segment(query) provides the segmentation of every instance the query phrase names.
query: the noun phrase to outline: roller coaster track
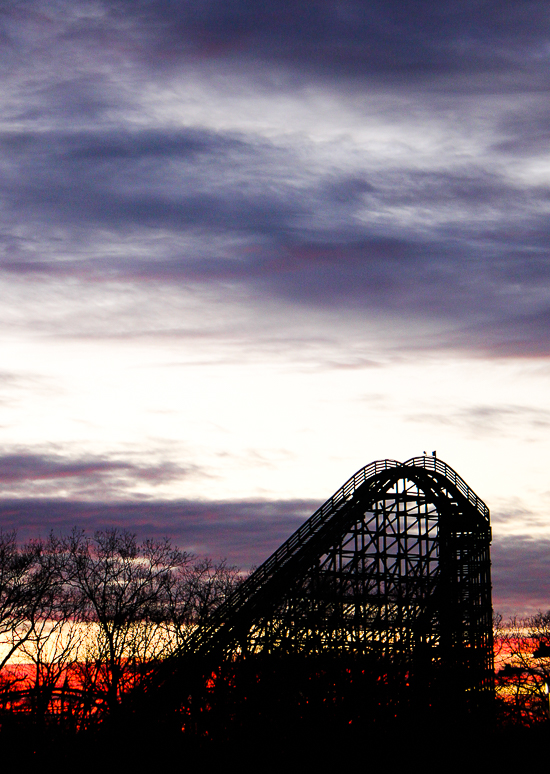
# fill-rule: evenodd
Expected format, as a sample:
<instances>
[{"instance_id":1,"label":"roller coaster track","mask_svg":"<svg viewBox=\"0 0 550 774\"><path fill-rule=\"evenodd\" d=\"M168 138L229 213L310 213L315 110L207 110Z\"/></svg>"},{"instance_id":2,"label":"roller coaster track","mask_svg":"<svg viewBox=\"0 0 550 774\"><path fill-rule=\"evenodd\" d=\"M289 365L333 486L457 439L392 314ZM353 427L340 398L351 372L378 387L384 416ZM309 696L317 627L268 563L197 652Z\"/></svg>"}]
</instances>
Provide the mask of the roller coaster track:
<instances>
[{"instance_id":1,"label":"roller coaster track","mask_svg":"<svg viewBox=\"0 0 550 774\"><path fill-rule=\"evenodd\" d=\"M403 463L389 459L375 461L360 469L340 488L306 521L254 572L246 579L224 603L214 611L206 622L192 633L185 647L186 652L211 653L224 648L224 644L236 637L239 627L243 625L243 621L251 620L267 601L285 590L293 579L314 555L322 553L334 535L344 511L353 509L359 502L368 506L369 499L373 500L393 480L400 477L416 477L420 474L432 481L438 490L444 487L454 501L460 501L463 507L478 514L477 519L489 525L489 510L485 503L477 496L453 468L434 456L421 456L412 458Z\"/></svg>"}]
</instances>

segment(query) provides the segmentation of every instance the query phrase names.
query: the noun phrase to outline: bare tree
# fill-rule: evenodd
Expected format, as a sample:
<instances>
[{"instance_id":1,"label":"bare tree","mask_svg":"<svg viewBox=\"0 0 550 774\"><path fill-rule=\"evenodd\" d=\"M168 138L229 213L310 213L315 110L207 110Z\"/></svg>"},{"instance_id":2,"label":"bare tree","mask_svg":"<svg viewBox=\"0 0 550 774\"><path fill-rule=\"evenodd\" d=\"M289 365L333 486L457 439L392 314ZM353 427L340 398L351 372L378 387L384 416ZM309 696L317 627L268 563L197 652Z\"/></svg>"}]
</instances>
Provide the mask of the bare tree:
<instances>
[{"instance_id":1,"label":"bare tree","mask_svg":"<svg viewBox=\"0 0 550 774\"><path fill-rule=\"evenodd\" d=\"M236 567L228 566L225 560L215 563L211 559L205 558L187 562L176 569L169 587L168 610L173 652L179 652L186 642L194 628L204 622L210 613L226 600L243 578Z\"/></svg>"},{"instance_id":2,"label":"bare tree","mask_svg":"<svg viewBox=\"0 0 550 774\"><path fill-rule=\"evenodd\" d=\"M17 544L15 532L5 533L0 532L0 645L2 649L0 657L0 670L4 668L17 651L23 646L30 637L45 600L52 594L59 577L59 569L55 561L51 561L49 546L39 540L28 543L19 548Z\"/></svg>"},{"instance_id":3,"label":"bare tree","mask_svg":"<svg viewBox=\"0 0 550 774\"><path fill-rule=\"evenodd\" d=\"M20 652L33 668L30 676L29 694L31 707L36 717L44 718L48 712L62 714L66 704L67 694L73 694L70 677L71 668L77 663L82 643L82 626L79 613L79 600L67 583L67 560L63 541L51 534L44 547L39 560L43 566L50 569L51 582L41 599L29 627L28 636L20 648Z\"/></svg>"},{"instance_id":4,"label":"bare tree","mask_svg":"<svg viewBox=\"0 0 550 774\"><path fill-rule=\"evenodd\" d=\"M172 546L169 540L137 542L135 534L122 530L113 529L95 533L93 538L76 529L65 539L51 535L47 541L33 541L18 548L15 533L0 533L0 670L18 653L26 659L26 673L22 676L13 672L7 676L5 697L9 701L43 719L54 714L71 717L80 728L105 713L115 714L123 695L129 690L143 685L158 663L180 653L191 632L231 593L241 578L239 572L224 561L216 563L208 559L198 559Z\"/></svg>"},{"instance_id":5,"label":"bare tree","mask_svg":"<svg viewBox=\"0 0 550 774\"><path fill-rule=\"evenodd\" d=\"M93 539L76 530L66 541L66 550L69 561L68 582L76 593L82 622L88 625L88 634L84 649L85 657L80 663L83 688L105 703L109 713L115 712L123 692L136 684L149 664L163 655L167 648L166 637L166 608L174 571L187 563L188 556L172 547L169 541L147 541L138 545L135 534L114 529L96 533Z\"/></svg>"}]
</instances>

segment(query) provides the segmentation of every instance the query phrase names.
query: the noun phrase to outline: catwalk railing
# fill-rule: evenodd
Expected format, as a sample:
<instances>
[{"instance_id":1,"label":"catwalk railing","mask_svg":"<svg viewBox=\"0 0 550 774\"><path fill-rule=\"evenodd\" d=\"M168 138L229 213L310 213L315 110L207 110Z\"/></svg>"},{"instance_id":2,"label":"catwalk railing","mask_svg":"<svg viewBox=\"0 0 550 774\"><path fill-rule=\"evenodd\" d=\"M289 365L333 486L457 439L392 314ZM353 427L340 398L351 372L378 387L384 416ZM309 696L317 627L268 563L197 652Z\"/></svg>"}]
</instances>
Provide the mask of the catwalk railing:
<instances>
[{"instance_id":1,"label":"catwalk railing","mask_svg":"<svg viewBox=\"0 0 550 774\"><path fill-rule=\"evenodd\" d=\"M479 512L487 521L489 518L489 508L485 504L456 472L456 471L444 462L436 457L425 455L408 459L403 465L409 467L421 467L429 471L433 471L441 475L456 487L463 495Z\"/></svg>"}]
</instances>

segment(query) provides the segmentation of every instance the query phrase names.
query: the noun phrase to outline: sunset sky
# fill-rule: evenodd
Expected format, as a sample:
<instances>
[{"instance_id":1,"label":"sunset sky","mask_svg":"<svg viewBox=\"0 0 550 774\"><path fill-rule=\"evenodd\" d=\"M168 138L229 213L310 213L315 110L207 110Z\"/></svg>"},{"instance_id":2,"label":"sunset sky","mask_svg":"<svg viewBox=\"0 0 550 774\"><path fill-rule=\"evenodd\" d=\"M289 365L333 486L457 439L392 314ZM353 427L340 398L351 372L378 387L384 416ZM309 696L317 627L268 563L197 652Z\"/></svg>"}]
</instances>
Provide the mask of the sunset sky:
<instances>
[{"instance_id":1,"label":"sunset sky","mask_svg":"<svg viewBox=\"0 0 550 774\"><path fill-rule=\"evenodd\" d=\"M118 525L146 537L171 537L180 547L247 567L259 563L357 469L377 458L404 460L434 449L487 503L492 512L494 606L506 615L550 608L550 4L525 0L119 0L0 0L1 119L0 292L0 526L25 538L82 527L88 531Z\"/></svg>"}]
</instances>

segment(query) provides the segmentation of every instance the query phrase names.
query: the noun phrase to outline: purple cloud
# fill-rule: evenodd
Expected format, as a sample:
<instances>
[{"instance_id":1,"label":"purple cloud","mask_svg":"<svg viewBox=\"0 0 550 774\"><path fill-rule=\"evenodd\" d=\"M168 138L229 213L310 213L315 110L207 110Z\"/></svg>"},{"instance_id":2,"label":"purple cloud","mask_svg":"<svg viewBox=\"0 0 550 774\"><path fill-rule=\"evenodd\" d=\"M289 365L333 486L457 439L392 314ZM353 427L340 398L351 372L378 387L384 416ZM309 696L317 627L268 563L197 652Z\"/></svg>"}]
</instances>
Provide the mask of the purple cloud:
<instances>
[{"instance_id":1,"label":"purple cloud","mask_svg":"<svg viewBox=\"0 0 550 774\"><path fill-rule=\"evenodd\" d=\"M451 0L435 5L427 0L403 3L396 0L370 2L331 0L315 3L304 0L269 0L259 5L252 0L238 0L229 4L219 0L200 0L192 4L163 0L153 3L142 0L129 6L116 2L103 3L107 13L104 22L124 31L134 42L137 58L157 68L177 67L184 61L209 60L281 63L292 69L322 78L354 78L364 80L377 76L387 82L412 82L458 75L466 78L481 72L490 73L493 77L512 71L521 76L526 70L526 57L544 44L548 21L543 4L536 2L518 4L509 0L494 0L480 4L459 5Z\"/></svg>"},{"instance_id":2,"label":"purple cloud","mask_svg":"<svg viewBox=\"0 0 550 774\"><path fill-rule=\"evenodd\" d=\"M26 249L24 242L7 239L5 257L0 263L0 270L11 274L112 280L220 286L227 282L239 284L254 296L280 298L295 304L322 309L359 309L425 319L435 323L436 340L427 346L479 348L498 354L512 354L520 348L530 355L547 354L550 346L547 303L540 289L550 290L547 225L539 212L547 206L548 188L519 186L497 174L471 169L462 173L402 171L372 173L369 178L354 175L310 176L309 184L296 189L290 171L298 162L290 148L284 152L255 136L198 129L129 131L111 130L5 133L0 142L13 170L2 187L11 216L48 230L53 224L93 235L100 229L139 234L160 228L169 232L174 245L161 255L126 256L118 251L95 258L75 242L69 258L56 259L53 245L46 252ZM403 207L433 208L434 224L428 233L423 223L388 221L384 225L359 221L356 216ZM471 213L471 220L462 218L459 225L436 219L439 207ZM191 254L177 245L189 232L203 234ZM483 206L490 212L491 228L476 216ZM454 335L440 335L437 326L453 323ZM248 170L252 182L243 189L242 172ZM279 166L288 168L289 179L280 180ZM247 241L245 250L235 248L235 239Z\"/></svg>"},{"instance_id":3,"label":"purple cloud","mask_svg":"<svg viewBox=\"0 0 550 774\"><path fill-rule=\"evenodd\" d=\"M319 502L312 500L269 501L257 500L200 502L187 500L107 503L99 501L86 501L51 499L27 499L0 499L0 528L4 530L16 529L21 539L35 537L50 529L64 534L76 526L90 532L116 526L136 532L141 539L169 537L183 549L203 555L227 558L230 562L245 568L261 563L318 507Z\"/></svg>"},{"instance_id":4,"label":"purple cloud","mask_svg":"<svg viewBox=\"0 0 550 774\"><path fill-rule=\"evenodd\" d=\"M550 130L550 113L538 90L547 80L545 49L549 25L544 3L491 0L482 4L387 2L249 0L148 1L49 4L39 0L0 7L9 93L22 95L3 112L6 120L0 139L4 176L0 189L6 207L0 219L0 272L6 276L142 283L156 281L182 287L236 285L256 300L268 298L323 311L389 313L407 330L410 318L428 321L435 333L418 347L477 350L496 355L546 355L550 350L548 316L550 289L547 211L550 188L542 181L525 182L509 174L510 162L544 153ZM352 104L375 101L389 125L402 124L401 146L427 119L457 116L477 126L482 96L499 92L503 102L478 133L479 153L444 156L430 171L398 154L402 164L359 166L372 152L361 145L352 152L358 166L315 163L314 145L300 128L283 139L253 128L214 130L204 115L192 125L134 120L143 108L137 100L146 83L170 91L176 82L195 77L208 84L224 78L248 98L300 94L304 86L349 96ZM160 229L172 246L132 250ZM521 92L535 95L527 111L514 101ZM108 250L114 234L129 248ZM191 233L196 241L193 250L181 245Z\"/></svg>"},{"instance_id":5,"label":"purple cloud","mask_svg":"<svg viewBox=\"0 0 550 774\"><path fill-rule=\"evenodd\" d=\"M89 495L95 492L116 496L139 483L158 485L184 476L190 472L191 468L184 468L169 462L157 464L140 464L126 460L114 459L104 456L90 456L76 459L56 454L38 454L24 451L22 452L0 455L0 483L4 485L4 490L22 496L33 494L54 495L61 488L69 490L73 496L78 493Z\"/></svg>"},{"instance_id":6,"label":"purple cloud","mask_svg":"<svg viewBox=\"0 0 550 774\"><path fill-rule=\"evenodd\" d=\"M526 535L495 539L492 548L493 605L495 610L506 616L516 614L521 615L532 614L539 610L546 611L550 609L550 539L534 539Z\"/></svg>"}]
</instances>

